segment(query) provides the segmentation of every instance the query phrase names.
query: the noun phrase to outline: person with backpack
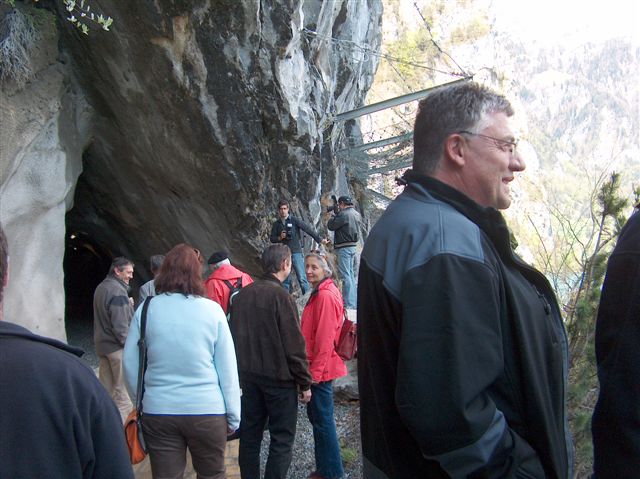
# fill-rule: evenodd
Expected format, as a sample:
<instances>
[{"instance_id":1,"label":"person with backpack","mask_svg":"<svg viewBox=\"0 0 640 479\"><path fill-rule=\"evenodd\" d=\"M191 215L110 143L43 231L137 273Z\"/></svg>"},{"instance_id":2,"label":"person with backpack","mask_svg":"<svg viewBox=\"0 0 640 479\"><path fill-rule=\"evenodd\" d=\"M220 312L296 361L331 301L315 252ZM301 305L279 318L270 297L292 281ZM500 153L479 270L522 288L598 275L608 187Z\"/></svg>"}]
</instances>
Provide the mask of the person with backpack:
<instances>
[{"instance_id":1,"label":"person with backpack","mask_svg":"<svg viewBox=\"0 0 640 479\"><path fill-rule=\"evenodd\" d=\"M313 429L316 470L309 475L308 479L337 479L344 475L334 416L333 391L333 380L347 374L346 366L336 350L336 346L341 330L344 314L343 300L339 290L332 279L333 273L324 255L317 253L310 253L305 258L305 269L307 278L313 289L302 314L301 329L305 339L307 356L312 379L311 392L311 400L307 405L307 414Z\"/></svg>"},{"instance_id":2,"label":"person with backpack","mask_svg":"<svg viewBox=\"0 0 640 479\"><path fill-rule=\"evenodd\" d=\"M209 257L208 262L212 271L205 283L206 293L207 297L221 305L228 319L230 316L230 307L235 296L240 290L253 282L252 278L247 274L234 267L230 262L227 251L216 251Z\"/></svg>"}]
</instances>

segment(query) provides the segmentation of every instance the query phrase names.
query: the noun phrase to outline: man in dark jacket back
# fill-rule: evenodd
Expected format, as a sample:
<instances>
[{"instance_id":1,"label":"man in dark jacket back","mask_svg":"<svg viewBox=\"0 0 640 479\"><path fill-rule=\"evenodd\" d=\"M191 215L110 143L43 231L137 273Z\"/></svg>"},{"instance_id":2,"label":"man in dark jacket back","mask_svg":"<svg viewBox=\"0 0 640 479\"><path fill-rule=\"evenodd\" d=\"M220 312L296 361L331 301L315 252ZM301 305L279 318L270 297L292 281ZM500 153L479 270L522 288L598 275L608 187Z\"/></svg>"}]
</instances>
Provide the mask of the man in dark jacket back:
<instances>
[{"instance_id":1,"label":"man in dark jacket back","mask_svg":"<svg viewBox=\"0 0 640 479\"><path fill-rule=\"evenodd\" d=\"M593 415L592 426L594 449L594 467L595 479L618 479L639 477L640 472L640 205L621 231L616 246L609 259L598 312L595 341L600 393Z\"/></svg>"},{"instance_id":2,"label":"man in dark jacket back","mask_svg":"<svg viewBox=\"0 0 640 479\"><path fill-rule=\"evenodd\" d=\"M262 256L264 276L242 289L235 297L229 326L234 340L242 391L239 461L242 479L260 478L260 450L264 428L267 420L271 439L264 479L285 478L292 459L292 448L296 429L298 396L304 404L311 399L311 378L308 368L304 339L301 333L297 309L290 296L282 287L282 282L291 272L291 254L287 245L277 244L266 248Z\"/></svg>"},{"instance_id":3,"label":"man in dark jacket back","mask_svg":"<svg viewBox=\"0 0 640 479\"><path fill-rule=\"evenodd\" d=\"M133 275L133 262L123 257L116 257L112 262L109 272L106 277L96 288L93 301L94 323L94 342L96 354L99 359L99 380L111 395L120 412L123 422L131 411L132 405L125 387L122 365L122 357L124 345L128 332L133 313L133 300L128 296L129 282Z\"/></svg>"},{"instance_id":4,"label":"man in dark jacket back","mask_svg":"<svg viewBox=\"0 0 640 479\"><path fill-rule=\"evenodd\" d=\"M32 334L27 329L3 320L3 291L8 282L8 260L6 239L0 225L0 478L103 479L133 479L133 473L126 448L120 416L116 407L89 367L78 358L84 352L56 340Z\"/></svg>"},{"instance_id":5,"label":"man in dark jacket back","mask_svg":"<svg viewBox=\"0 0 640 479\"><path fill-rule=\"evenodd\" d=\"M407 185L403 193L394 200L370 232L361 256L358 303L358 371L361 412L361 429L365 479L445 478L449 477L567 479L571 477L572 449L566 414L567 344L560 311L549 281L539 272L525 263L512 251L508 227L498 210L511 206L509 183L526 167L516 148L517 142L509 124L513 109L504 97L471 81L437 90L421 101L415 123L413 169L403 176Z\"/></svg>"},{"instance_id":6,"label":"man in dark jacket back","mask_svg":"<svg viewBox=\"0 0 640 479\"><path fill-rule=\"evenodd\" d=\"M355 210L351 196L339 196L337 206L333 211L334 215L330 219L327 224L328 229L335 232L334 237L334 246L338 262L338 269L342 283L344 304L347 309L356 309L357 294L355 277L356 265L356 246L358 241L361 224L361 215Z\"/></svg>"}]
</instances>

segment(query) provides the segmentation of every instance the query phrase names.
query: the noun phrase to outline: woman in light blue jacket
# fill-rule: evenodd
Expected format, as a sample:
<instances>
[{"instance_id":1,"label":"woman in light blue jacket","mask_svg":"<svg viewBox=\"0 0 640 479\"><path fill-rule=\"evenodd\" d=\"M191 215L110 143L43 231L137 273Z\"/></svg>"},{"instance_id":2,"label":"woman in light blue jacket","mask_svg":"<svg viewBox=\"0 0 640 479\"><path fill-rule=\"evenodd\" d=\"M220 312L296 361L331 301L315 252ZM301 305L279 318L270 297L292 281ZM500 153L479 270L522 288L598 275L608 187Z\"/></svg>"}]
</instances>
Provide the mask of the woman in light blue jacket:
<instances>
[{"instance_id":1,"label":"woman in light blue jacket","mask_svg":"<svg viewBox=\"0 0 640 479\"><path fill-rule=\"evenodd\" d=\"M225 478L224 454L227 435L238 429L240 418L240 393L234 345L223 310L218 304L204 297L204 286L201 278L202 258L197 250L187 244L179 244L168 253L155 281L157 296L153 297L148 307L146 328L147 368L144 377L143 408L143 433L149 452L153 477L181 477L186 465L186 447L190 451L194 468L199 477ZM142 307L138 307L132 322L124 350L124 371L127 388L134 404L139 360L137 343L139 339Z\"/></svg>"}]
</instances>

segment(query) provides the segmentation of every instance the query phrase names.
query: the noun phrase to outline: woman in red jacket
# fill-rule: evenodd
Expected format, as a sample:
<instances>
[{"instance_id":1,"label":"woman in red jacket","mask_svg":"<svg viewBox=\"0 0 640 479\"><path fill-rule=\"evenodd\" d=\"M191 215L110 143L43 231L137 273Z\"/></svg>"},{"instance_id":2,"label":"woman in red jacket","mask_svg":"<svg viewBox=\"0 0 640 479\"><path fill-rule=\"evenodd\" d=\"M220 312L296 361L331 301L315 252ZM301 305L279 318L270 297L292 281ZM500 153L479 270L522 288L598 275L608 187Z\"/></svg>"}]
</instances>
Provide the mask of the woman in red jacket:
<instances>
[{"instance_id":1,"label":"woman in red jacket","mask_svg":"<svg viewBox=\"0 0 640 479\"><path fill-rule=\"evenodd\" d=\"M307 356L313 382L311 387L312 397L307 406L307 414L313 427L315 450L316 471L310 474L308 479L336 479L342 477L344 473L334 418L333 393L333 379L346 375L346 366L335 350L335 343L343 321L343 299L337 287L331 278L332 272L324 256L312 252L305 259L305 271L308 280L313 289L302 315L301 328L306 341Z\"/></svg>"}]
</instances>

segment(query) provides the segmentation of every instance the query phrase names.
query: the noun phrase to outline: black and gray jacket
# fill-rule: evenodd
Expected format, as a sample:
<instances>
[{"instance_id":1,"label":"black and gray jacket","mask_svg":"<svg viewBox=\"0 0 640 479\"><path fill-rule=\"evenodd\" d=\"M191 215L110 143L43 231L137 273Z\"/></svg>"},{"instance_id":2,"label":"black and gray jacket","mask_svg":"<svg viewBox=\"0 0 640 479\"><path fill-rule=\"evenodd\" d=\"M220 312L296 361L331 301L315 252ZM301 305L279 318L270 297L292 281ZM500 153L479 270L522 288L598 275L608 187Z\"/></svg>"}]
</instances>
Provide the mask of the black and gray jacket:
<instances>
[{"instance_id":1,"label":"black and gray jacket","mask_svg":"<svg viewBox=\"0 0 640 479\"><path fill-rule=\"evenodd\" d=\"M356 246L358 239L358 234L361 222L361 215L352 207L341 210L327 222L327 228L332 231L335 231L334 240L334 244L335 248L339 248L349 246Z\"/></svg>"},{"instance_id":2,"label":"black and gray jacket","mask_svg":"<svg viewBox=\"0 0 640 479\"><path fill-rule=\"evenodd\" d=\"M482 208L463 194L434 179L408 172L405 176L409 186L388 208L368 236L361 258L358 303L358 370L361 412L361 428L365 479L441 478L456 477L565 479L571 477L571 443L566 416L567 346L565 332L555 296L545 277L514 254L510 246L509 231L500 213L492 208Z\"/></svg>"}]
</instances>

